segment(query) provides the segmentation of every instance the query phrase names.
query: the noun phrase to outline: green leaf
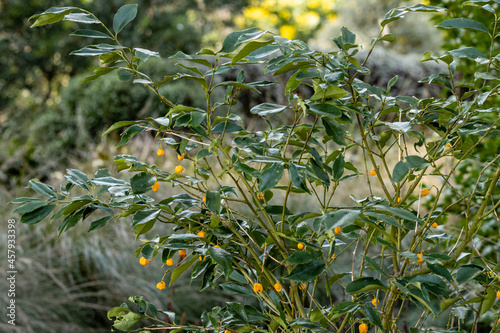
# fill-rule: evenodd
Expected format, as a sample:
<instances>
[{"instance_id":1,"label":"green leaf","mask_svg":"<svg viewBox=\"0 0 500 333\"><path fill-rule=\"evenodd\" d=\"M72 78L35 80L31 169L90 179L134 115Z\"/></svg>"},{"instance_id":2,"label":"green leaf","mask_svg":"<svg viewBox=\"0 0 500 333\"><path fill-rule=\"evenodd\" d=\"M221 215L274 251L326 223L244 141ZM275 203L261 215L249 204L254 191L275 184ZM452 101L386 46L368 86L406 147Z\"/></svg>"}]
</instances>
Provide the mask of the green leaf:
<instances>
[{"instance_id":1,"label":"green leaf","mask_svg":"<svg viewBox=\"0 0 500 333\"><path fill-rule=\"evenodd\" d=\"M130 184L135 195L142 194L152 190L152 186L155 184L156 180L155 176L147 173L145 172L141 172L141 173L134 175L130 180Z\"/></svg>"},{"instance_id":2,"label":"green leaf","mask_svg":"<svg viewBox=\"0 0 500 333\"><path fill-rule=\"evenodd\" d=\"M452 18L442 22L435 26L438 27L449 29L455 28L466 29L481 31L485 32L489 34L489 32L487 28L481 23L477 21L472 19L462 18Z\"/></svg>"},{"instance_id":3,"label":"green leaf","mask_svg":"<svg viewBox=\"0 0 500 333\"><path fill-rule=\"evenodd\" d=\"M128 183L126 181L107 176L108 177L102 177L94 178L90 181L94 184L100 186L117 186L128 185Z\"/></svg>"},{"instance_id":4,"label":"green leaf","mask_svg":"<svg viewBox=\"0 0 500 333\"><path fill-rule=\"evenodd\" d=\"M384 328L379 314L371 307L365 304L364 304L362 308L363 311L370 322L371 323L378 327L382 330L384 330Z\"/></svg>"},{"instance_id":5,"label":"green leaf","mask_svg":"<svg viewBox=\"0 0 500 333\"><path fill-rule=\"evenodd\" d=\"M447 269L440 265L434 265L428 262L426 264L430 271L435 274L441 276L445 278L450 282L453 283L453 279L451 275Z\"/></svg>"},{"instance_id":6,"label":"green leaf","mask_svg":"<svg viewBox=\"0 0 500 333\"><path fill-rule=\"evenodd\" d=\"M123 315L118 315L115 320L113 324L113 328L123 331L128 331L139 322L142 318L142 316L136 313L132 312L128 312L127 314Z\"/></svg>"},{"instance_id":7,"label":"green leaf","mask_svg":"<svg viewBox=\"0 0 500 333\"><path fill-rule=\"evenodd\" d=\"M83 188L87 189L87 185L89 186L92 184L86 174L78 170L74 169L67 169L66 171L69 176L71 176L70 180L69 178L68 180L76 185L78 185Z\"/></svg>"},{"instance_id":8,"label":"green leaf","mask_svg":"<svg viewBox=\"0 0 500 333\"><path fill-rule=\"evenodd\" d=\"M474 60L478 58L483 58L484 60L486 56L480 52L477 48L473 47L463 47L463 48L451 50L452 51L447 51L453 56L459 58L466 58Z\"/></svg>"},{"instance_id":9,"label":"green leaf","mask_svg":"<svg viewBox=\"0 0 500 333\"><path fill-rule=\"evenodd\" d=\"M96 56L110 53L114 53L114 51L113 50L105 49L100 49L88 47L85 47L78 50L73 51L69 54L71 55L82 56Z\"/></svg>"},{"instance_id":10,"label":"green leaf","mask_svg":"<svg viewBox=\"0 0 500 333\"><path fill-rule=\"evenodd\" d=\"M391 129L397 131L401 131L404 133L406 133L411 130L411 124L408 122L384 122L385 126L386 125Z\"/></svg>"},{"instance_id":11,"label":"green leaf","mask_svg":"<svg viewBox=\"0 0 500 333\"><path fill-rule=\"evenodd\" d=\"M185 262L181 265L172 271L171 276L170 282L169 286L171 286L174 281L185 271L194 263L199 259L195 256L193 256L190 260Z\"/></svg>"},{"instance_id":12,"label":"green leaf","mask_svg":"<svg viewBox=\"0 0 500 333\"><path fill-rule=\"evenodd\" d=\"M408 163L401 161L399 161L395 166L393 171L392 178L392 182L394 183L398 183L405 179L405 177L409 174L410 170Z\"/></svg>"},{"instance_id":13,"label":"green leaf","mask_svg":"<svg viewBox=\"0 0 500 333\"><path fill-rule=\"evenodd\" d=\"M133 226L134 227L138 225L145 224L151 221L155 221L160 213L162 209L143 209L145 210L140 210L135 213L133 217L132 227Z\"/></svg>"},{"instance_id":14,"label":"green leaf","mask_svg":"<svg viewBox=\"0 0 500 333\"><path fill-rule=\"evenodd\" d=\"M81 82L82 84L88 82L95 80L102 76L107 74L116 69L118 68L116 67L99 67L95 69L94 70L94 74L88 76Z\"/></svg>"},{"instance_id":15,"label":"green leaf","mask_svg":"<svg viewBox=\"0 0 500 333\"><path fill-rule=\"evenodd\" d=\"M65 21L69 21L74 22L88 24L97 24L102 23L92 15L87 13L69 13L71 14L67 14L64 18Z\"/></svg>"},{"instance_id":16,"label":"green leaf","mask_svg":"<svg viewBox=\"0 0 500 333\"><path fill-rule=\"evenodd\" d=\"M240 82L231 81L227 81L218 84L213 87L214 88L221 86L232 86L251 90L260 94L260 91L254 87Z\"/></svg>"},{"instance_id":17,"label":"green leaf","mask_svg":"<svg viewBox=\"0 0 500 333\"><path fill-rule=\"evenodd\" d=\"M245 30L233 32L227 35L223 42L221 50L219 52L227 53L232 52L238 48L242 44L251 40L259 38L267 32L255 27L251 28Z\"/></svg>"},{"instance_id":18,"label":"green leaf","mask_svg":"<svg viewBox=\"0 0 500 333\"><path fill-rule=\"evenodd\" d=\"M19 213L17 214L21 214L28 213L34 211L34 210L47 205L45 202L41 201L33 201L16 208L12 213L14 214Z\"/></svg>"},{"instance_id":19,"label":"green leaf","mask_svg":"<svg viewBox=\"0 0 500 333\"><path fill-rule=\"evenodd\" d=\"M44 206L36 209L30 212L23 214L20 221L22 223L29 224L29 225L38 223L39 222L49 215L56 206L57 205L46 205Z\"/></svg>"},{"instance_id":20,"label":"green leaf","mask_svg":"<svg viewBox=\"0 0 500 333\"><path fill-rule=\"evenodd\" d=\"M298 167L293 163L289 163L289 174L292 184L299 189L309 193L309 189L307 188L306 181L306 177L305 172L299 172L299 171Z\"/></svg>"},{"instance_id":21,"label":"green leaf","mask_svg":"<svg viewBox=\"0 0 500 333\"><path fill-rule=\"evenodd\" d=\"M80 8L74 7L53 7L40 14L33 15L29 19L37 18L37 20L31 25L31 29L32 28L49 24L55 23L61 20L68 14L76 10L81 10Z\"/></svg>"},{"instance_id":22,"label":"green leaf","mask_svg":"<svg viewBox=\"0 0 500 333\"><path fill-rule=\"evenodd\" d=\"M295 251L292 255L288 257L285 261L294 264L303 264L308 263L317 259L321 257L322 253L318 251Z\"/></svg>"},{"instance_id":23,"label":"green leaf","mask_svg":"<svg viewBox=\"0 0 500 333\"><path fill-rule=\"evenodd\" d=\"M311 111L319 115L329 117L340 117L342 114L342 110L335 105L327 103L315 103L309 105Z\"/></svg>"},{"instance_id":24,"label":"green leaf","mask_svg":"<svg viewBox=\"0 0 500 333\"><path fill-rule=\"evenodd\" d=\"M336 180L340 180L344 172L345 161L341 153L335 160L333 164L333 178Z\"/></svg>"},{"instance_id":25,"label":"green leaf","mask_svg":"<svg viewBox=\"0 0 500 333\"><path fill-rule=\"evenodd\" d=\"M119 8L114 17L113 22L113 29L115 33L119 33L124 27L136 17L138 5L136 4L129 4L123 6Z\"/></svg>"},{"instance_id":26,"label":"green leaf","mask_svg":"<svg viewBox=\"0 0 500 333\"><path fill-rule=\"evenodd\" d=\"M220 211L221 205L221 197L219 191L208 191L206 194L206 201L208 209L215 214L218 215Z\"/></svg>"},{"instance_id":27,"label":"green leaf","mask_svg":"<svg viewBox=\"0 0 500 333\"><path fill-rule=\"evenodd\" d=\"M496 292L493 288L489 287L487 290L486 295L482 304L480 313L480 317L484 315L486 312L492 308L495 302L496 298Z\"/></svg>"},{"instance_id":28,"label":"green leaf","mask_svg":"<svg viewBox=\"0 0 500 333\"><path fill-rule=\"evenodd\" d=\"M308 318L298 318L289 323L291 327L303 327L313 331L323 331L324 333L325 329L324 328L314 323Z\"/></svg>"},{"instance_id":29,"label":"green leaf","mask_svg":"<svg viewBox=\"0 0 500 333\"><path fill-rule=\"evenodd\" d=\"M50 186L40 182L39 180L34 179L29 181L29 187L38 193L48 197L55 197L55 193Z\"/></svg>"},{"instance_id":30,"label":"green leaf","mask_svg":"<svg viewBox=\"0 0 500 333\"><path fill-rule=\"evenodd\" d=\"M153 51L147 49L139 48L135 47L137 48L134 48L135 52L135 56L139 58L144 61L148 60L149 58L153 56L154 57L160 58L159 52Z\"/></svg>"},{"instance_id":31,"label":"green leaf","mask_svg":"<svg viewBox=\"0 0 500 333\"><path fill-rule=\"evenodd\" d=\"M264 192L273 188L280 180L282 176L284 169L284 163L281 162L277 163L272 163L271 166L264 170L262 173L261 183L259 187L259 192Z\"/></svg>"},{"instance_id":32,"label":"green leaf","mask_svg":"<svg viewBox=\"0 0 500 333\"><path fill-rule=\"evenodd\" d=\"M241 295L246 296L254 296L254 295L253 291L249 288L236 283L231 282L221 283L220 285L224 291L228 292L228 293Z\"/></svg>"},{"instance_id":33,"label":"green leaf","mask_svg":"<svg viewBox=\"0 0 500 333\"><path fill-rule=\"evenodd\" d=\"M106 225L106 223L110 221L113 217L114 216L106 216L91 223L90 227L88 231L89 232L93 230L95 230L102 227Z\"/></svg>"},{"instance_id":34,"label":"green leaf","mask_svg":"<svg viewBox=\"0 0 500 333\"><path fill-rule=\"evenodd\" d=\"M408 220L416 222L420 221L418 217L417 217L412 213L408 211L401 208L382 205L375 205L373 208L386 211L386 212L390 213L395 216Z\"/></svg>"},{"instance_id":35,"label":"green leaf","mask_svg":"<svg viewBox=\"0 0 500 333\"><path fill-rule=\"evenodd\" d=\"M261 116L270 116L278 114L285 110L288 107L286 106L268 103L264 103L257 105L250 109L250 113L257 114Z\"/></svg>"},{"instance_id":36,"label":"green leaf","mask_svg":"<svg viewBox=\"0 0 500 333\"><path fill-rule=\"evenodd\" d=\"M210 246L208 250L209 253L212 259L223 268L224 273L226 280L228 280L230 271L232 267L232 257L230 253L221 248L212 247Z\"/></svg>"},{"instance_id":37,"label":"green leaf","mask_svg":"<svg viewBox=\"0 0 500 333\"><path fill-rule=\"evenodd\" d=\"M338 124L335 120L329 120L325 117L321 118L323 125L328 136L331 136L334 142L338 144L338 145L345 146L346 144L344 137L346 132L344 127L343 126Z\"/></svg>"},{"instance_id":38,"label":"green leaf","mask_svg":"<svg viewBox=\"0 0 500 333\"><path fill-rule=\"evenodd\" d=\"M425 159L418 156L412 155L410 156L408 156L405 158L407 162L411 169L412 168L417 170L421 170L430 165L430 162Z\"/></svg>"},{"instance_id":39,"label":"green leaf","mask_svg":"<svg viewBox=\"0 0 500 333\"><path fill-rule=\"evenodd\" d=\"M283 213L283 206L279 205L267 205L266 207L265 205L265 210L268 214L273 215L282 215ZM285 215L293 215L293 214L289 209L285 208Z\"/></svg>"},{"instance_id":40,"label":"green leaf","mask_svg":"<svg viewBox=\"0 0 500 333\"><path fill-rule=\"evenodd\" d=\"M288 276L282 277L285 279L302 282L307 282L312 280L318 275L322 273L325 266L324 261L320 260L314 260L310 262L305 264L301 264L295 267Z\"/></svg>"},{"instance_id":41,"label":"green leaf","mask_svg":"<svg viewBox=\"0 0 500 333\"><path fill-rule=\"evenodd\" d=\"M465 284L483 270L481 267L473 265L465 265L457 270L456 277L457 283L461 285Z\"/></svg>"},{"instance_id":42,"label":"green leaf","mask_svg":"<svg viewBox=\"0 0 500 333\"><path fill-rule=\"evenodd\" d=\"M232 60L232 64L234 64L252 53L252 52L272 43L271 39L270 41L261 42L255 41L253 41L244 46L233 58Z\"/></svg>"},{"instance_id":43,"label":"green leaf","mask_svg":"<svg viewBox=\"0 0 500 333\"><path fill-rule=\"evenodd\" d=\"M361 256L372 266L374 270L381 274L382 274L388 278L389 278L389 276L380 266L376 261L368 256L364 255Z\"/></svg>"},{"instance_id":44,"label":"green leaf","mask_svg":"<svg viewBox=\"0 0 500 333\"><path fill-rule=\"evenodd\" d=\"M94 30L90 29L79 29L70 34L70 36L82 37L93 38L104 39L111 38L110 36L106 34L99 31Z\"/></svg>"},{"instance_id":45,"label":"green leaf","mask_svg":"<svg viewBox=\"0 0 500 333\"><path fill-rule=\"evenodd\" d=\"M345 291L350 294L364 292L372 290L376 290L380 289L387 290L388 286L380 280L370 277L363 277L349 283L346 287Z\"/></svg>"}]
</instances>

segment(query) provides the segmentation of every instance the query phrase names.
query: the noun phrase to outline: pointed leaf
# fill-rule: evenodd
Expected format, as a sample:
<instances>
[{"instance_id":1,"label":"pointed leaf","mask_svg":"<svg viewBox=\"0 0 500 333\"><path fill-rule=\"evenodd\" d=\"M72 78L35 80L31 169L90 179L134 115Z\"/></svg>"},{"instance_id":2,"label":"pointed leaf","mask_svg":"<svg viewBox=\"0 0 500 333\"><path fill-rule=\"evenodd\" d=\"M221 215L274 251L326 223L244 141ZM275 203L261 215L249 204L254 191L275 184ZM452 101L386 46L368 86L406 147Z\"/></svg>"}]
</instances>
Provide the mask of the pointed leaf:
<instances>
[{"instance_id":1,"label":"pointed leaf","mask_svg":"<svg viewBox=\"0 0 500 333\"><path fill-rule=\"evenodd\" d=\"M121 7L118 10L114 17L113 22L113 29L115 33L119 33L124 27L136 17L138 5L136 4L129 4Z\"/></svg>"},{"instance_id":2,"label":"pointed leaf","mask_svg":"<svg viewBox=\"0 0 500 333\"><path fill-rule=\"evenodd\" d=\"M270 116L278 114L285 110L287 108L286 106L268 103L262 103L250 109L250 113L257 114L263 116Z\"/></svg>"},{"instance_id":3,"label":"pointed leaf","mask_svg":"<svg viewBox=\"0 0 500 333\"><path fill-rule=\"evenodd\" d=\"M285 279L302 282L307 282L312 280L318 275L322 273L325 266L324 261L320 260L314 260L308 263L297 265L288 276L282 277Z\"/></svg>"},{"instance_id":4,"label":"pointed leaf","mask_svg":"<svg viewBox=\"0 0 500 333\"><path fill-rule=\"evenodd\" d=\"M462 18L452 18L442 22L435 26L448 29L455 28L468 29L482 31L488 33L489 33L488 29L481 23L477 21L472 19Z\"/></svg>"},{"instance_id":5,"label":"pointed leaf","mask_svg":"<svg viewBox=\"0 0 500 333\"><path fill-rule=\"evenodd\" d=\"M280 180L282 176L284 169L284 163L280 162L282 163L272 163L271 166L264 170L262 173L261 183L259 187L259 192L264 192L273 188Z\"/></svg>"},{"instance_id":6,"label":"pointed leaf","mask_svg":"<svg viewBox=\"0 0 500 333\"><path fill-rule=\"evenodd\" d=\"M218 248L210 246L208 251L212 259L223 268L224 273L226 280L228 280L230 271L231 271L232 265L232 257L230 253L221 248Z\"/></svg>"}]
</instances>

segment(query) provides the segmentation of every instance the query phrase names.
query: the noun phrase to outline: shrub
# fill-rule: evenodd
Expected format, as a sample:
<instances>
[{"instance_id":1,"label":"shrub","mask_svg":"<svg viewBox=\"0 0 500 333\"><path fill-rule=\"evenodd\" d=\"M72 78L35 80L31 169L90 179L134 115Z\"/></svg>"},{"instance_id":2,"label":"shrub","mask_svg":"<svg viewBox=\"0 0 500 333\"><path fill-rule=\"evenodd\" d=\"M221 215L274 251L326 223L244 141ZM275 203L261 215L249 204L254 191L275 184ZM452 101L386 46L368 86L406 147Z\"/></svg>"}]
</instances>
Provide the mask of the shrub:
<instances>
[{"instance_id":1,"label":"shrub","mask_svg":"<svg viewBox=\"0 0 500 333\"><path fill-rule=\"evenodd\" d=\"M111 126L104 134L126 127L119 145L126 145L132 137L144 132L154 133L158 143L150 155L173 159L177 167L165 170L126 154L115 157L117 172L127 171L132 175L128 181L114 177L107 169L99 169L92 178L76 169L67 170L66 183L59 191L34 179L28 186L46 198L15 198L22 223L35 224L47 218L61 220L58 235L93 218L89 230L99 230L112 220L129 219L136 236L143 244L136 250L137 264L162 265L166 272L150 283L167 289L191 267L191 279L202 279L201 290L220 287L227 292L256 298L257 306L231 302L208 310L201 316L201 324L182 324L172 311L161 310L140 296L130 298L131 302L108 310L116 330L131 331L166 328L173 332L214 330L220 332L350 331L396 332L411 326L411 333L435 331L443 332L474 331L482 324L496 332L500 325L500 315L495 300L500 286L498 253L486 256L476 250L474 241L496 217L500 202L498 150L478 160L479 147L489 137L498 135L498 110L482 107L497 94L495 53L484 57L472 46L438 54L426 51L422 60L445 63L448 73L435 73L420 81L441 86L450 97L421 99L405 95L389 96L397 75L384 87L372 86L356 78L369 72L365 65L375 45L396 40L394 34L383 35L384 27L411 12L442 12L441 8L421 4L390 10L381 22L381 32L372 41L366 59L360 63L354 56L358 51L355 34L343 27L339 36L332 39L338 50L327 53L311 50L303 41L286 39L256 28L230 33L218 51L203 49L194 56L178 52L174 56L190 74L180 73L154 81L139 68L158 52L124 46L117 40L120 31L136 17L137 5L125 5L115 14L111 30L90 13L80 8L53 8L37 16L33 26L83 18L95 20L104 31L80 30L79 35L109 38L113 44L93 44L72 53L84 56L100 56L101 64L87 80L113 72L149 89L166 107L165 116L135 121L121 121ZM232 110L240 90L256 90L273 82L245 82L245 67L255 63L265 63L267 72L277 75L292 72L284 88L288 104L261 103L250 110L263 118L268 126L252 132ZM178 80L196 81L206 98L206 108L174 103L171 97L161 93L162 86ZM493 41L498 34L498 27L489 28L469 18L442 21L438 26L449 29L477 29ZM454 69L463 57L476 61L477 80L457 83ZM473 185L460 187L450 181L457 170L472 165L478 168ZM218 82L215 76L242 67L235 80ZM302 84L314 90L310 97L295 93ZM175 232L159 233L159 224L170 224ZM214 92L225 91L223 99L213 99ZM146 327L133 329L141 320ZM463 225L454 224L460 214ZM456 92L465 87L467 92L461 95ZM411 314L421 310L420 319Z\"/></svg>"}]
</instances>

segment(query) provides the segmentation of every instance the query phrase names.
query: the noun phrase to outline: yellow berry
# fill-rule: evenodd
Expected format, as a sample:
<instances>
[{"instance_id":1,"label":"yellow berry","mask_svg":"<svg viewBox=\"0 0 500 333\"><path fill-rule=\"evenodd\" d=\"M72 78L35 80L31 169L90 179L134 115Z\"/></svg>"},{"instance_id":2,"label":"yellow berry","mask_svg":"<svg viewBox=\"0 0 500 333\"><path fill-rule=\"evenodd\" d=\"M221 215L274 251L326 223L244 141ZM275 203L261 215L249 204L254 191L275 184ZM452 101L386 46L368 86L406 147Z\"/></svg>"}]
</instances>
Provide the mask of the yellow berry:
<instances>
[{"instance_id":1,"label":"yellow berry","mask_svg":"<svg viewBox=\"0 0 500 333\"><path fill-rule=\"evenodd\" d=\"M178 250L180 251L178 252L181 257L187 256L186 255L186 250L184 249L180 249L182 250Z\"/></svg>"},{"instance_id":2,"label":"yellow berry","mask_svg":"<svg viewBox=\"0 0 500 333\"><path fill-rule=\"evenodd\" d=\"M335 254L336 253L332 254L331 259L335 259Z\"/></svg>"},{"instance_id":3,"label":"yellow berry","mask_svg":"<svg viewBox=\"0 0 500 333\"><path fill-rule=\"evenodd\" d=\"M173 259L167 259L166 263L168 267L169 266L173 266L174 264L174 263Z\"/></svg>"},{"instance_id":4,"label":"yellow berry","mask_svg":"<svg viewBox=\"0 0 500 333\"><path fill-rule=\"evenodd\" d=\"M337 226L339 227L335 227L334 230L335 233L338 234L341 232L341 227Z\"/></svg>"},{"instance_id":5,"label":"yellow berry","mask_svg":"<svg viewBox=\"0 0 500 333\"><path fill-rule=\"evenodd\" d=\"M427 196L430 192L431 191L427 188L426 188L422 190L421 195L423 196Z\"/></svg>"},{"instance_id":6,"label":"yellow berry","mask_svg":"<svg viewBox=\"0 0 500 333\"><path fill-rule=\"evenodd\" d=\"M213 246L216 248L222 248L218 245Z\"/></svg>"},{"instance_id":7,"label":"yellow berry","mask_svg":"<svg viewBox=\"0 0 500 333\"><path fill-rule=\"evenodd\" d=\"M165 153L163 149L161 148L157 150L157 155L159 156L163 156Z\"/></svg>"},{"instance_id":8,"label":"yellow berry","mask_svg":"<svg viewBox=\"0 0 500 333\"><path fill-rule=\"evenodd\" d=\"M143 265L144 266L149 264L150 262L150 261L143 257L141 257L139 261L141 265Z\"/></svg>"},{"instance_id":9,"label":"yellow berry","mask_svg":"<svg viewBox=\"0 0 500 333\"><path fill-rule=\"evenodd\" d=\"M184 171L184 167L180 165L177 165L174 170L175 173L182 173Z\"/></svg>"},{"instance_id":10,"label":"yellow berry","mask_svg":"<svg viewBox=\"0 0 500 333\"><path fill-rule=\"evenodd\" d=\"M301 250L304 248L304 244L302 243L298 243L297 246L298 249Z\"/></svg>"},{"instance_id":11,"label":"yellow berry","mask_svg":"<svg viewBox=\"0 0 500 333\"><path fill-rule=\"evenodd\" d=\"M204 237L202 238L206 237L206 232L202 231L201 231L196 234L200 237Z\"/></svg>"},{"instance_id":12,"label":"yellow berry","mask_svg":"<svg viewBox=\"0 0 500 333\"><path fill-rule=\"evenodd\" d=\"M380 301L376 298L374 298L371 302L374 307L375 305L375 307L379 305Z\"/></svg>"},{"instance_id":13,"label":"yellow berry","mask_svg":"<svg viewBox=\"0 0 500 333\"><path fill-rule=\"evenodd\" d=\"M397 200L398 203L401 202L402 198L398 197Z\"/></svg>"},{"instance_id":14,"label":"yellow berry","mask_svg":"<svg viewBox=\"0 0 500 333\"><path fill-rule=\"evenodd\" d=\"M202 261L204 261L206 259L206 255L205 257L199 256L199 260Z\"/></svg>"},{"instance_id":15,"label":"yellow berry","mask_svg":"<svg viewBox=\"0 0 500 333\"><path fill-rule=\"evenodd\" d=\"M432 225L433 228L437 228L438 226L438 225L435 221Z\"/></svg>"},{"instance_id":16,"label":"yellow berry","mask_svg":"<svg viewBox=\"0 0 500 333\"><path fill-rule=\"evenodd\" d=\"M499 298L500 298L500 289L498 292L497 290L496 297Z\"/></svg>"},{"instance_id":17,"label":"yellow berry","mask_svg":"<svg viewBox=\"0 0 500 333\"><path fill-rule=\"evenodd\" d=\"M158 191L160 186L159 182L156 181L152 187L152 189L155 193L156 192Z\"/></svg>"},{"instance_id":18,"label":"yellow berry","mask_svg":"<svg viewBox=\"0 0 500 333\"><path fill-rule=\"evenodd\" d=\"M202 198L203 202L207 203L206 202L206 197L205 196Z\"/></svg>"},{"instance_id":19,"label":"yellow berry","mask_svg":"<svg viewBox=\"0 0 500 333\"><path fill-rule=\"evenodd\" d=\"M424 262L424 259L423 258L419 258L417 262L420 264Z\"/></svg>"},{"instance_id":20,"label":"yellow berry","mask_svg":"<svg viewBox=\"0 0 500 333\"><path fill-rule=\"evenodd\" d=\"M364 323L363 323L359 325L358 330L359 328L359 333L367 333L368 331L368 326Z\"/></svg>"},{"instance_id":21,"label":"yellow berry","mask_svg":"<svg viewBox=\"0 0 500 333\"><path fill-rule=\"evenodd\" d=\"M182 161L184 158L184 154L180 155L177 156L178 160L178 161Z\"/></svg>"},{"instance_id":22,"label":"yellow berry","mask_svg":"<svg viewBox=\"0 0 500 333\"><path fill-rule=\"evenodd\" d=\"M164 281L159 282L156 286L156 288L160 290L165 289L166 285Z\"/></svg>"},{"instance_id":23,"label":"yellow berry","mask_svg":"<svg viewBox=\"0 0 500 333\"><path fill-rule=\"evenodd\" d=\"M232 332L226 329L224 332L225 333L230 333Z\"/></svg>"},{"instance_id":24,"label":"yellow berry","mask_svg":"<svg viewBox=\"0 0 500 333\"><path fill-rule=\"evenodd\" d=\"M280 283L276 283L274 286L274 289L278 292L280 292L282 289L282 287Z\"/></svg>"},{"instance_id":25,"label":"yellow berry","mask_svg":"<svg viewBox=\"0 0 500 333\"><path fill-rule=\"evenodd\" d=\"M375 169L371 169L369 173L370 173L371 176L375 176L377 174Z\"/></svg>"},{"instance_id":26,"label":"yellow berry","mask_svg":"<svg viewBox=\"0 0 500 333\"><path fill-rule=\"evenodd\" d=\"M262 284L258 283L255 283L253 286L253 288L254 292L259 293L263 291L263 287Z\"/></svg>"}]
</instances>

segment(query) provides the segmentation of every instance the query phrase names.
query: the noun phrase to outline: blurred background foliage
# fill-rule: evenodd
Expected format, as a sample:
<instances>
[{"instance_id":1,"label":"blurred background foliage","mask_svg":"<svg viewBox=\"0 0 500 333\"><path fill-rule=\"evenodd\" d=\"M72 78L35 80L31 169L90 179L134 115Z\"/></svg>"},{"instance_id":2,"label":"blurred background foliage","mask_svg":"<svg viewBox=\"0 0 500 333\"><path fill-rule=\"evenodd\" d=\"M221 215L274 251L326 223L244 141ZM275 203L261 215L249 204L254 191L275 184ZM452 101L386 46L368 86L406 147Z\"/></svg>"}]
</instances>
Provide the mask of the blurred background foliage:
<instances>
[{"instance_id":1,"label":"blurred background foliage","mask_svg":"<svg viewBox=\"0 0 500 333\"><path fill-rule=\"evenodd\" d=\"M103 139L100 134L113 122L162 115L167 111L145 89L130 89L131 83L109 76L81 85L94 59L69 56L70 52L85 45L81 39L67 36L78 27L76 23L70 22L30 29L29 17L52 6L76 6L89 9L107 23L111 22L113 14L122 5L137 1L121 0L98 1L94 0L0 0L0 105L0 204L0 217L4 227L12 209L6 203L15 197L25 195L27 181L35 176L56 185L67 167L77 167L91 173L100 167L110 167L114 153L128 153L116 150L117 136ZM132 233L127 225L107 226L105 232L88 235L85 230L74 230L56 243L54 226L44 224L31 228L18 226L18 275L19 332L94 332L109 331L110 324L105 317L106 310L125 301L124 295L141 294L154 303L165 307L171 296L154 290L155 276L161 276L161 268L148 267L147 273L134 257L135 244L128 243ZM288 38L302 39L322 51L334 48L330 38L338 35L341 26L346 26L357 34L359 42L367 46L371 38L378 33L380 20L390 8L417 2L400 0L169 0L144 0L139 3L138 18L121 33L124 44L159 51L162 59L148 62L145 71L160 76L182 71L166 59L176 52L194 53L202 47L219 47L224 36L235 29L257 26ZM362 79L384 86L395 74L401 76L393 93L423 96L440 94L422 85L415 87L416 82L430 71L440 71L430 63L417 64L423 52L430 50L436 52L464 45L475 45L482 52L488 52L489 48L479 34L469 31L446 30L440 33L432 26L449 17L467 17L476 9L460 5L466 0L428 0L423 3L449 8L448 14L431 17L421 14L409 16L391 25L390 32L397 34L398 41L378 49L368 66L373 69L373 74ZM197 287L179 283L172 302L173 309L179 314L186 313L188 321L193 321L201 315ZM166 93L174 102L197 106L204 102L204 96L187 83L181 81L177 84L165 85ZM473 186L481 175L473 172L475 165L464 165L455 176L456 186ZM147 156L155 151L153 138L144 138L137 142L135 154ZM499 245L486 235L481 235L480 248L487 250L487 254L500 253ZM258 103L253 95L243 95L240 105L243 111ZM484 144L485 155L497 151L499 138L493 138ZM275 102L284 93L271 90L259 97ZM223 302L218 290L209 297L203 297L203 301ZM469 66L463 65L458 75L473 75ZM6 295L0 295L0 307L7 301ZM15 330L0 323L0 331ZM498 231L496 220L490 222L492 230ZM7 281L0 275L2 291ZM5 242L1 242L1 251L5 252ZM456 206L457 214L464 208Z\"/></svg>"}]
</instances>

